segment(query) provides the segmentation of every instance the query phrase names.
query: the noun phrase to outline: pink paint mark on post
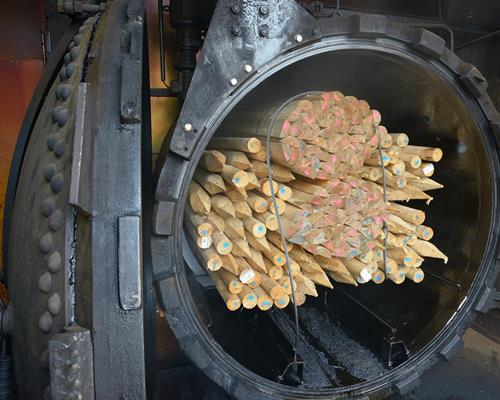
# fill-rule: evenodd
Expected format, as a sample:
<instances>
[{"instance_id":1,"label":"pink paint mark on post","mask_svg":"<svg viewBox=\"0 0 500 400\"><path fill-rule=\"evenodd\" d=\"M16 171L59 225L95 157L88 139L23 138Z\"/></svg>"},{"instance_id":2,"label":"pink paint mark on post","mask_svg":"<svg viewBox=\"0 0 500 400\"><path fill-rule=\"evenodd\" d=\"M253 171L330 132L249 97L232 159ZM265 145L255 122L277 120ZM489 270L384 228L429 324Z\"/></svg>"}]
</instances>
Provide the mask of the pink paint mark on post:
<instances>
[{"instance_id":1,"label":"pink paint mark on post","mask_svg":"<svg viewBox=\"0 0 500 400\"><path fill-rule=\"evenodd\" d=\"M338 198L333 200L332 205L338 208L342 208L344 204L344 200L340 198Z\"/></svg>"},{"instance_id":2,"label":"pink paint mark on post","mask_svg":"<svg viewBox=\"0 0 500 400\"><path fill-rule=\"evenodd\" d=\"M308 125L312 125L313 121L314 123L314 117L313 119L310 115L306 115L304 116L303 117L303 122L304 122Z\"/></svg>"}]
</instances>

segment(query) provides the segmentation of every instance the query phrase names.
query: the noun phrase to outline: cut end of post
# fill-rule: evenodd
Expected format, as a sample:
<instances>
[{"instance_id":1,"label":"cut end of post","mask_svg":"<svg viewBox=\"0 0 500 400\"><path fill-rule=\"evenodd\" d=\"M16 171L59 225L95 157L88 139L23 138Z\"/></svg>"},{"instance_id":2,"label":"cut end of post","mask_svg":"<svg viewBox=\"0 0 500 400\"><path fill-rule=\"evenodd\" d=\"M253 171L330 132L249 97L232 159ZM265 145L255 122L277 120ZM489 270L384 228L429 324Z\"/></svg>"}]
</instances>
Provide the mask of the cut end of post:
<instances>
[{"instance_id":1,"label":"cut end of post","mask_svg":"<svg viewBox=\"0 0 500 400\"><path fill-rule=\"evenodd\" d=\"M260 140L256 138L250 138L247 143L248 151L251 153L259 153L259 152L261 149L262 145Z\"/></svg>"}]
</instances>

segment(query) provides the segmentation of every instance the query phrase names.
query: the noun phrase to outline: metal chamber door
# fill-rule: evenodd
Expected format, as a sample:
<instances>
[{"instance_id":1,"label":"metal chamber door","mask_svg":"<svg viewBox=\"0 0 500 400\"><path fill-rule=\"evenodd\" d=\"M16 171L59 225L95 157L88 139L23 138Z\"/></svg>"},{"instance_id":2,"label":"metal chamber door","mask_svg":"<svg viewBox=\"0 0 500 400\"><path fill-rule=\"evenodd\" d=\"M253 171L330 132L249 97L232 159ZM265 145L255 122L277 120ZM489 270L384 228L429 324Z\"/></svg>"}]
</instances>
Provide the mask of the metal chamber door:
<instances>
[{"instance_id":1,"label":"metal chamber door","mask_svg":"<svg viewBox=\"0 0 500 400\"><path fill-rule=\"evenodd\" d=\"M145 398L144 309L142 233L142 149L149 141L142 143L143 121L142 115L143 43L144 9L141 1L118 0L109 5L106 11L95 14L82 21L59 62L57 74L48 85L32 120L28 140L17 145L24 158L18 176L12 173L11 184L16 186L10 223L7 280L10 293L11 338L17 387L20 398L83 398Z\"/></svg>"}]
</instances>

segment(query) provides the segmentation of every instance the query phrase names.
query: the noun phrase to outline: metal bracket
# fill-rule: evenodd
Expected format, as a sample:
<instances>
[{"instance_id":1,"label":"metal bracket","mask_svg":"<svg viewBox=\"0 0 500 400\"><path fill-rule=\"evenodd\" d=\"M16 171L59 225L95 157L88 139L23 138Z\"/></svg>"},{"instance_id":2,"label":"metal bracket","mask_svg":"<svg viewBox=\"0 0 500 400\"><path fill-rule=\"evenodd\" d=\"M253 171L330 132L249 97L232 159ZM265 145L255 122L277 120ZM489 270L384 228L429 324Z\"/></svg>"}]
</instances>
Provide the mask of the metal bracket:
<instances>
[{"instance_id":1,"label":"metal bracket","mask_svg":"<svg viewBox=\"0 0 500 400\"><path fill-rule=\"evenodd\" d=\"M443 54L446 44L445 40L441 37L427 30L423 29L417 29L415 38L413 44L414 48L431 57L439 58Z\"/></svg>"},{"instance_id":2,"label":"metal bracket","mask_svg":"<svg viewBox=\"0 0 500 400\"><path fill-rule=\"evenodd\" d=\"M71 173L70 195L69 200L70 204L78 207L87 214L91 214L91 199L90 201L92 167L91 169L92 136L89 131L86 135L85 132L86 102L89 83L83 82L78 85L76 112L74 133L73 154Z\"/></svg>"},{"instance_id":3,"label":"metal bracket","mask_svg":"<svg viewBox=\"0 0 500 400\"><path fill-rule=\"evenodd\" d=\"M475 308L478 312L485 313L493 309L500 309L500 291L490 287L486 287Z\"/></svg>"},{"instance_id":4,"label":"metal bracket","mask_svg":"<svg viewBox=\"0 0 500 400\"><path fill-rule=\"evenodd\" d=\"M123 310L131 310L140 308L142 297L142 259L141 218L138 216L125 216L118 219L118 265L119 287L120 305Z\"/></svg>"},{"instance_id":5,"label":"metal bracket","mask_svg":"<svg viewBox=\"0 0 500 400\"><path fill-rule=\"evenodd\" d=\"M309 13L294 0L269 0L263 10L260 4L253 4L246 1L220 0L216 7L183 108L172 136L171 151L185 158L190 159L209 119L216 115L216 110L221 107L244 80L254 71L283 52L316 39L313 33L318 22ZM188 123L193 128L189 130L183 129ZM234 21L233 27L228 26L228 21ZM283 20L283 14L288 17Z\"/></svg>"},{"instance_id":6,"label":"metal bracket","mask_svg":"<svg viewBox=\"0 0 500 400\"><path fill-rule=\"evenodd\" d=\"M51 399L56 400L67 400L71 399L94 400L93 348L90 331L78 326L70 326L65 328L65 332L54 336L49 342L49 357L51 385L50 383Z\"/></svg>"},{"instance_id":7,"label":"metal bracket","mask_svg":"<svg viewBox=\"0 0 500 400\"><path fill-rule=\"evenodd\" d=\"M381 353L382 351L382 357L386 363L389 368L393 368L398 366L404 362L408 360L410 353L404 341L393 338L387 337L383 339Z\"/></svg>"},{"instance_id":8,"label":"metal bracket","mask_svg":"<svg viewBox=\"0 0 500 400\"><path fill-rule=\"evenodd\" d=\"M420 385L420 378L419 373L413 370L410 370L407 375L395 384L394 383L394 388L396 392L400 395L404 395L410 392L416 388Z\"/></svg>"},{"instance_id":9,"label":"metal bracket","mask_svg":"<svg viewBox=\"0 0 500 400\"><path fill-rule=\"evenodd\" d=\"M463 348L464 344L462 337L457 334L450 340L445 343L438 351L439 355L445 359L446 360L450 360L457 354L459 350Z\"/></svg>"},{"instance_id":10,"label":"metal bracket","mask_svg":"<svg viewBox=\"0 0 500 400\"><path fill-rule=\"evenodd\" d=\"M464 67L465 67L461 73L460 77L464 83L471 91L476 97L482 96L486 91L488 87L488 83L486 79L476 67L470 64L465 64Z\"/></svg>"}]
</instances>

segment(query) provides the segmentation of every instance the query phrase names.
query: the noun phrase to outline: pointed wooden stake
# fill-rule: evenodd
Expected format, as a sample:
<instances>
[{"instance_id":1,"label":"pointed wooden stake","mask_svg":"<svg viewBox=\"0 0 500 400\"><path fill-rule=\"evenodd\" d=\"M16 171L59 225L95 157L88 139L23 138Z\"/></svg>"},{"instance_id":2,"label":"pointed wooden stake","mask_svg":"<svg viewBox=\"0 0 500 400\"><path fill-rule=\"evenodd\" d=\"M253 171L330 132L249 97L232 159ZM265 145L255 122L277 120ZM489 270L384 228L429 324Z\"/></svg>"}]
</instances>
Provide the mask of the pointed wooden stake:
<instances>
[{"instance_id":1,"label":"pointed wooden stake","mask_svg":"<svg viewBox=\"0 0 500 400\"><path fill-rule=\"evenodd\" d=\"M265 290L260 287L255 287L257 288L253 289L255 294L257 297L257 305L260 310L265 311L269 310L273 305L274 303L273 299L269 296Z\"/></svg>"},{"instance_id":2,"label":"pointed wooden stake","mask_svg":"<svg viewBox=\"0 0 500 400\"><path fill-rule=\"evenodd\" d=\"M443 259L446 264L448 261L448 257L443 253L433 244L429 242L423 240L417 239L414 244L410 246L416 253L422 257L429 257L434 258Z\"/></svg>"},{"instance_id":3,"label":"pointed wooden stake","mask_svg":"<svg viewBox=\"0 0 500 400\"><path fill-rule=\"evenodd\" d=\"M264 224L255 218L251 216L244 218L241 219L247 231L252 235L258 238L261 238L265 236L267 231L265 224Z\"/></svg>"},{"instance_id":4,"label":"pointed wooden stake","mask_svg":"<svg viewBox=\"0 0 500 400\"><path fill-rule=\"evenodd\" d=\"M224 233L217 231L213 233L213 244L217 252L221 255L227 255L232 251L233 245L231 241L229 239Z\"/></svg>"},{"instance_id":5,"label":"pointed wooden stake","mask_svg":"<svg viewBox=\"0 0 500 400\"><path fill-rule=\"evenodd\" d=\"M210 247L206 249L200 249L200 251L201 255L206 267L209 271L215 271L219 270L222 266L222 261L219 255L212 245L211 247Z\"/></svg>"},{"instance_id":6,"label":"pointed wooden stake","mask_svg":"<svg viewBox=\"0 0 500 400\"><path fill-rule=\"evenodd\" d=\"M428 161L437 162L442 159L443 153L441 149L437 148L418 146L408 145L405 149L406 152L410 154L414 154L419 156L424 160Z\"/></svg>"},{"instance_id":7,"label":"pointed wooden stake","mask_svg":"<svg viewBox=\"0 0 500 400\"><path fill-rule=\"evenodd\" d=\"M210 212L211 208L211 201L210 197L206 191L199 185L193 181L192 181L189 186L188 192L189 200L190 205L194 212L200 215L206 215Z\"/></svg>"},{"instance_id":8,"label":"pointed wooden stake","mask_svg":"<svg viewBox=\"0 0 500 400\"><path fill-rule=\"evenodd\" d=\"M279 297L279 298L274 300L274 304L277 308L282 309L286 307L289 303L290 302L290 298L288 294L284 293Z\"/></svg>"},{"instance_id":9,"label":"pointed wooden stake","mask_svg":"<svg viewBox=\"0 0 500 400\"><path fill-rule=\"evenodd\" d=\"M249 184L250 180L249 176L248 176L247 172L226 164L223 168L220 174L222 175L223 180L234 186L238 188L245 188Z\"/></svg>"},{"instance_id":10,"label":"pointed wooden stake","mask_svg":"<svg viewBox=\"0 0 500 400\"><path fill-rule=\"evenodd\" d=\"M411 268L413 269L409 269L406 274L406 277L413 281L413 282L418 283L422 282L425 276L424 272L419 268Z\"/></svg>"},{"instance_id":11,"label":"pointed wooden stake","mask_svg":"<svg viewBox=\"0 0 500 400\"><path fill-rule=\"evenodd\" d=\"M246 258L246 261L251 265L253 269L266 273L268 272L264 257L263 257L261 252L249 246L250 253L250 257Z\"/></svg>"},{"instance_id":12,"label":"pointed wooden stake","mask_svg":"<svg viewBox=\"0 0 500 400\"><path fill-rule=\"evenodd\" d=\"M234 311L240 308L241 302L240 298L236 295L230 293L225 283L219 275L215 273L209 273L210 276L215 285L216 288L219 294L225 303L228 310Z\"/></svg>"},{"instance_id":13,"label":"pointed wooden stake","mask_svg":"<svg viewBox=\"0 0 500 400\"><path fill-rule=\"evenodd\" d=\"M226 192L226 187L223 180L220 175L213 173L208 172L200 168L197 168L194 174L194 178L210 195L214 195L220 193Z\"/></svg>"},{"instance_id":14,"label":"pointed wooden stake","mask_svg":"<svg viewBox=\"0 0 500 400\"><path fill-rule=\"evenodd\" d=\"M239 273L239 268L238 264L235 259L235 258L232 254L228 254L226 255L222 255L221 258L222 264L222 268L223 268L229 272L233 273L234 275L238 275Z\"/></svg>"},{"instance_id":15,"label":"pointed wooden stake","mask_svg":"<svg viewBox=\"0 0 500 400\"><path fill-rule=\"evenodd\" d=\"M246 170L250 168L251 166L250 162L247 157L245 153L240 151L222 150L221 153L223 153L226 158L226 164L230 165L241 170Z\"/></svg>"},{"instance_id":16,"label":"pointed wooden stake","mask_svg":"<svg viewBox=\"0 0 500 400\"><path fill-rule=\"evenodd\" d=\"M211 201L213 209L222 217L226 219L231 217L235 217L235 211L234 207L232 203L226 196L222 195L216 195L212 197Z\"/></svg>"},{"instance_id":17,"label":"pointed wooden stake","mask_svg":"<svg viewBox=\"0 0 500 400\"><path fill-rule=\"evenodd\" d=\"M261 143L259 139L255 138L249 138L227 137L213 137L209 144L209 148L220 149L226 149L231 150L242 151L252 153L258 153L261 149Z\"/></svg>"},{"instance_id":18,"label":"pointed wooden stake","mask_svg":"<svg viewBox=\"0 0 500 400\"><path fill-rule=\"evenodd\" d=\"M242 292L238 295L241 301L241 303L245 309L252 309L256 307L258 299L257 298L256 294L248 286L244 285Z\"/></svg>"},{"instance_id":19,"label":"pointed wooden stake","mask_svg":"<svg viewBox=\"0 0 500 400\"><path fill-rule=\"evenodd\" d=\"M247 201L249 206L253 210L257 213L264 213L266 210L267 212L268 204L265 198L253 192L249 192Z\"/></svg>"},{"instance_id":20,"label":"pointed wooden stake","mask_svg":"<svg viewBox=\"0 0 500 400\"><path fill-rule=\"evenodd\" d=\"M278 225L278 221L276 215L268 211L263 212L265 213L257 213L255 214L255 218L266 225L267 230L272 231L277 231L279 227Z\"/></svg>"},{"instance_id":21,"label":"pointed wooden stake","mask_svg":"<svg viewBox=\"0 0 500 400\"><path fill-rule=\"evenodd\" d=\"M207 150L204 151L199 163L199 166L203 167L208 171L217 173L221 172L226 160L225 156L220 152L216 150Z\"/></svg>"},{"instance_id":22,"label":"pointed wooden stake","mask_svg":"<svg viewBox=\"0 0 500 400\"><path fill-rule=\"evenodd\" d=\"M235 294L240 294L243 289L243 285L236 275L233 274L223 269L220 270L216 272L222 279L226 285L230 293Z\"/></svg>"}]
</instances>

